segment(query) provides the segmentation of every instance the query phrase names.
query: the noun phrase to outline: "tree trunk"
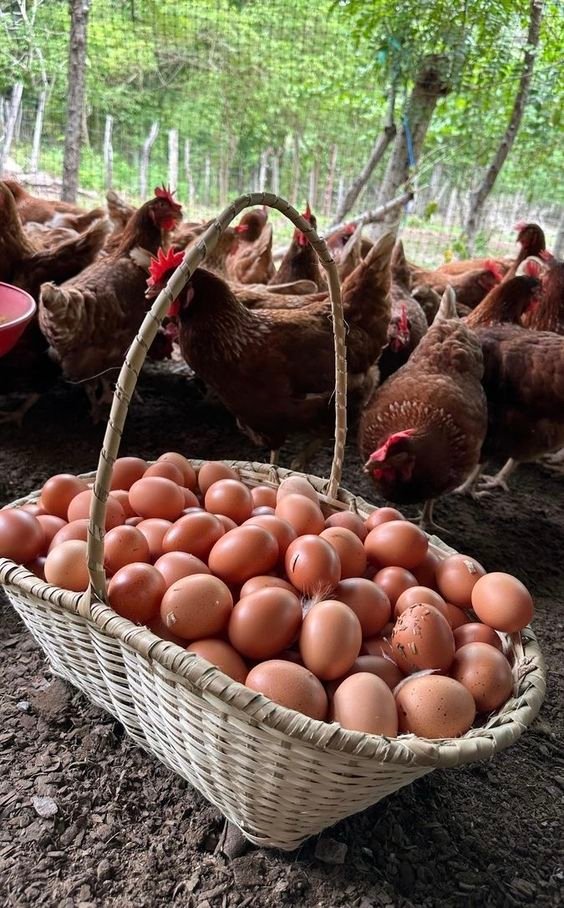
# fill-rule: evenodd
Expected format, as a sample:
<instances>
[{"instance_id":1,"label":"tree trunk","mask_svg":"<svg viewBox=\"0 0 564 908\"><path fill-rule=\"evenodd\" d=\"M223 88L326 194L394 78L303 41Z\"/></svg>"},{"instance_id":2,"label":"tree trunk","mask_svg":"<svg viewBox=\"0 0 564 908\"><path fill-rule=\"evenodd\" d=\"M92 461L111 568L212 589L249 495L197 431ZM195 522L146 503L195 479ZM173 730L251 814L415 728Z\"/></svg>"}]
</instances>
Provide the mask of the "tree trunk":
<instances>
[{"instance_id":1,"label":"tree trunk","mask_svg":"<svg viewBox=\"0 0 564 908\"><path fill-rule=\"evenodd\" d=\"M32 144L32 149L30 161L30 169L32 173L36 173L39 168L40 153L43 124L48 91L45 87L39 97L34 128Z\"/></svg>"},{"instance_id":2,"label":"tree trunk","mask_svg":"<svg viewBox=\"0 0 564 908\"><path fill-rule=\"evenodd\" d=\"M404 111L404 127L397 133L381 187L379 199L381 205L398 195L398 191L408 181L412 166L416 163L424 144L425 138L438 100L450 92L451 86L448 75L449 61L445 55L429 55L423 61ZM372 240L377 240L385 233L397 231L401 217L401 208L397 207L371 231Z\"/></svg>"},{"instance_id":3,"label":"tree trunk","mask_svg":"<svg viewBox=\"0 0 564 908\"><path fill-rule=\"evenodd\" d=\"M400 209L404 205L413 198L413 192L409 190L404 192L396 198L389 201L385 204L374 209L368 210L353 218L335 224L326 230L324 230L324 236L333 233L346 225L353 224L355 225L362 221L365 224L381 222L393 212Z\"/></svg>"},{"instance_id":4,"label":"tree trunk","mask_svg":"<svg viewBox=\"0 0 564 908\"><path fill-rule=\"evenodd\" d=\"M178 134L178 130L173 128L169 130L168 135L168 184L171 191L175 191L178 187L179 153Z\"/></svg>"},{"instance_id":5,"label":"tree trunk","mask_svg":"<svg viewBox=\"0 0 564 908\"><path fill-rule=\"evenodd\" d=\"M559 225L557 231L556 237L554 242L553 253L556 258L561 260L564 259L564 209L561 214Z\"/></svg>"},{"instance_id":6,"label":"tree trunk","mask_svg":"<svg viewBox=\"0 0 564 908\"><path fill-rule=\"evenodd\" d=\"M113 118L111 115L106 115L103 148L104 174L104 183L106 191L112 189L113 167L113 149L112 140Z\"/></svg>"},{"instance_id":7,"label":"tree trunk","mask_svg":"<svg viewBox=\"0 0 564 908\"><path fill-rule=\"evenodd\" d=\"M70 0L71 26L69 45L68 72L68 93L67 116L64 152L63 177L61 199L68 202L75 202L77 193L80 161L81 131L85 86L85 69L88 19L90 4L90 0Z\"/></svg>"},{"instance_id":8,"label":"tree trunk","mask_svg":"<svg viewBox=\"0 0 564 908\"><path fill-rule=\"evenodd\" d=\"M325 190L323 208L323 214L325 218L329 217L332 209L332 205L334 188L335 176L338 154L337 145L335 144L332 149Z\"/></svg>"},{"instance_id":9,"label":"tree trunk","mask_svg":"<svg viewBox=\"0 0 564 908\"><path fill-rule=\"evenodd\" d=\"M140 162L140 195L144 202L147 198L148 187L149 165L150 153L159 132L159 124L156 120L152 125L148 136L143 145Z\"/></svg>"},{"instance_id":10,"label":"tree trunk","mask_svg":"<svg viewBox=\"0 0 564 908\"><path fill-rule=\"evenodd\" d=\"M194 183L191 165L191 145L190 140L186 139L184 147L184 171L187 184L187 191L189 212L191 211L194 205L195 195Z\"/></svg>"},{"instance_id":11,"label":"tree trunk","mask_svg":"<svg viewBox=\"0 0 564 908\"><path fill-rule=\"evenodd\" d=\"M6 123L4 137L2 145L0 149L0 176L2 176L4 167L9 156L13 140L23 93L23 83L19 82L14 84L11 95L11 99L6 119Z\"/></svg>"},{"instance_id":12,"label":"tree trunk","mask_svg":"<svg viewBox=\"0 0 564 908\"><path fill-rule=\"evenodd\" d=\"M308 199L310 206L314 212L317 207L317 193L319 169L318 161L316 160L309 174L309 184Z\"/></svg>"},{"instance_id":13,"label":"tree trunk","mask_svg":"<svg viewBox=\"0 0 564 908\"><path fill-rule=\"evenodd\" d=\"M210 157L206 156L205 160L204 169L204 204L207 208L210 204L211 175L211 164Z\"/></svg>"},{"instance_id":14,"label":"tree trunk","mask_svg":"<svg viewBox=\"0 0 564 908\"><path fill-rule=\"evenodd\" d=\"M394 120L395 100L395 88L391 87L384 128L378 136L368 159L362 171L354 181L338 207L335 217L335 222L342 221L354 205L395 136L397 131Z\"/></svg>"},{"instance_id":15,"label":"tree trunk","mask_svg":"<svg viewBox=\"0 0 564 908\"><path fill-rule=\"evenodd\" d=\"M296 207L298 199L300 180L300 138L298 133L294 133L293 138L292 174L292 178L291 195L290 200L292 205Z\"/></svg>"},{"instance_id":16,"label":"tree trunk","mask_svg":"<svg viewBox=\"0 0 564 908\"><path fill-rule=\"evenodd\" d=\"M258 177L258 192L264 192L266 187L268 171L269 157L272 152L271 147L261 153Z\"/></svg>"},{"instance_id":17,"label":"tree trunk","mask_svg":"<svg viewBox=\"0 0 564 908\"><path fill-rule=\"evenodd\" d=\"M272 192L276 195L280 195L280 159L278 154L273 153L271 160L272 184Z\"/></svg>"},{"instance_id":18,"label":"tree trunk","mask_svg":"<svg viewBox=\"0 0 564 908\"><path fill-rule=\"evenodd\" d=\"M527 101L534 68L535 59L538 48L543 8L543 0L531 0L529 27L520 81L509 123L491 163L479 187L473 194L468 219L466 224L465 233L468 244L471 250L475 238L484 204L495 184L497 178L511 150L521 123Z\"/></svg>"}]
</instances>

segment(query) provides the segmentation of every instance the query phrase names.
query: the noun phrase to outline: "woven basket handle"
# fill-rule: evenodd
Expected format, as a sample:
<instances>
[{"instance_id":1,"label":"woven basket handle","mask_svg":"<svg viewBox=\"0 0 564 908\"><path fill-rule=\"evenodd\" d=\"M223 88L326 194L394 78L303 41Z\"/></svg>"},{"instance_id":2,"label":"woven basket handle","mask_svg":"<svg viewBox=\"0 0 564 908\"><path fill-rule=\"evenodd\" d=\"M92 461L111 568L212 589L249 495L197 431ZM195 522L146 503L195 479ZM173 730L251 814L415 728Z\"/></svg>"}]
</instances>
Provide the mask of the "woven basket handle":
<instances>
[{"instance_id":1,"label":"woven basket handle","mask_svg":"<svg viewBox=\"0 0 564 908\"><path fill-rule=\"evenodd\" d=\"M84 598L82 611L88 613L91 600L105 601L106 585L103 542L107 499L109 494L113 465L117 457L125 421L139 374L160 325L171 303L176 299L194 271L205 259L229 224L244 208L259 205L276 208L287 217L307 236L327 274L331 304L336 366L335 379L335 439L334 454L328 490L330 496L335 497L341 478L346 436L346 360L345 329L338 272L327 246L310 224L285 200L271 193L251 193L239 197L220 214L186 253L184 258L152 305L128 351L117 382L94 483L88 535L88 568L90 579L90 588Z\"/></svg>"}]
</instances>

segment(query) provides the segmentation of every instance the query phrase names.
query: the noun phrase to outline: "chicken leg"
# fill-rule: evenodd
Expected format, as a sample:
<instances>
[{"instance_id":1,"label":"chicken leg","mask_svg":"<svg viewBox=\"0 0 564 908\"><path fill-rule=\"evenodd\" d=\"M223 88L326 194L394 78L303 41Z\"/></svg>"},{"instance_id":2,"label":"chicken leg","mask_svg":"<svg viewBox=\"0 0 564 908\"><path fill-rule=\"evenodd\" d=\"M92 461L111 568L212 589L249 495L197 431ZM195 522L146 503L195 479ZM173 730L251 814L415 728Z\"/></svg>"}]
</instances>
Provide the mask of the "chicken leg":
<instances>
[{"instance_id":1,"label":"chicken leg","mask_svg":"<svg viewBox=\"0 0 564 908\"><path fill-rule=\"evenodd\" d=\"M15 410L11 411L0 411L0 424L15 424L18 428L22 429L23 420L26 414L35 404L40 399L40 394L36 393L32 393L27 396L21 406Z\"/></svg>"},{"instance_id":2,"label":"chicken leg","mask_svg":"<svg viewBox=\"0 0 564 908\"><path fill-rule=\"evenodd\" d=\"M506 480L515 470L520 463L513 458L509 458L499 472L493 476L484 475L481 479L483 486L481 490L475 493L476 497L480 498L489 495L496 488L500 488L507 493L509 490Z\"/></svg>"},{"instance_id":3,"label":"chicken leg","mask_svg":"<svg viewBox=\"0 0 564 908\"><path fill-rule=\"evenodd\" d=\"M477 498L476 487L483 469L484 468L482 464L478 464L463 483L454 490L453 494L466 495L473 498Z\"/></svg>"},{"instance_id":4,"label":"chicken leg","mask_svg":"<svg viewBox=\"0 0 564 908\"><path fill-rule=\"evenodd\" d=\"M421 514L416 518L411 519L410 522L416 523L424 531L431 534L435 532L442 533L448 533L449 531L445 528L435 523L433 519L433 511L435 500L433 499L428 499L424 504Z\"/></svg>"}]
</instances>

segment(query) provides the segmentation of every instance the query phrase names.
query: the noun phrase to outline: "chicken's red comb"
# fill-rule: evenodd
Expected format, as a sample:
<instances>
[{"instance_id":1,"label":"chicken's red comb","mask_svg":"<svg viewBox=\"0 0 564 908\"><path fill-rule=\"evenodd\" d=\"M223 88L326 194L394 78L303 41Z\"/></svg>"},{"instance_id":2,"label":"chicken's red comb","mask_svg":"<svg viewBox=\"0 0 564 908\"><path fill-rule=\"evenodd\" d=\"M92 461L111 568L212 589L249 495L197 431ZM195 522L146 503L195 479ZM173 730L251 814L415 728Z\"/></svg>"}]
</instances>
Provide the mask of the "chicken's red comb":
<instances>
[{"instance_id":1,"label":"chicken's red comb","mask_svg":"<svg viewBox=\"0 0 564 908\"><path fill-rule=\"evenodd\" d=\"M410 429L404 430L391 434L386 440L383 445L371 454L369 458L369 462L381 462L385 461L391 447L392 447L399 441L405 438L408 438L414 434L416 430L412 428Z\"/></svg>"},{"instance_id":2,"label":"chicken's red comb","mask_svg":"<svg viewBox=\"0 0 564 908\"><path fill-rule=\"evenodd\" d=\"M181 211L181 205L176 202L173 197L174 192L171 192L170 187L166 187L164 184L160 187L156 187L154 191L155 197L164 199L175 209Z\"/></svg>"},{"instance_id":3,"label":"chicken's red comb","mask_svg":"<svg viewBox=\"0 0 564 908\"><path fill-rule=\"evenodd\" d=\"M500 268L498 263L494 260L488 259L485 264L485 269L491 273L495 279L497 283L501 282L503 278L503 274Z\"/></svg>"},{"instance_id":4,"label":"chicken's red comb","mask_svg":"<svg viewBox=\"0 0 564 908\"><path fill-rule=\"evenodd\" d=\"M523 220L519 221L514 225L513 230L517 232L519 235L528 225L529 227L529 223Z\"/></svg>"},{"instance_id":5,"label":"chicken's red comb","mask_svg":"<svg viewBox=\"0 0 564 908\"><path fill-rule=\"evenodd\" d=\"M241 223L234 227L234 232L237 234L242 234L248 232L249 228L248 222L243 224Z\"/></svg>"},{"instance_id":6,"label":"chicken's red comb","mask_svg":"<svg viewBox=\"0 0 564 908\"><path fill-rule=\"evenodd\" d=\"M182 261L184 257L184 252L175 250L171 248L165 253L162 248L159 248L156 257L152 257L149 269L150 276L147 281L147 285L151 287L161 283L163 276L172 269L176 269Z\"/></svg>"},{"instance_id":7,"label":"chicken's red comb","mask_svg":"<svg viewBox=\"0 0 564 908\"><path fill-rule=\"evenodd\" d=\"M525 270L526 274L530 277L539 278L541 273L541 268L540 263L533 258L528 258L525 263Z\"/></svg>"},{"instance_id":8,"label":"chicken's red comb","mask_svg":"<svg viewBox=\"0 0 564 908\"><path fill-rule=\"evenodd\" d=\"M311 222L312 213L311 210L310 205L308 200L306 203L306 208L302 215L308 222Z\"/></svg>"}]
</instances>

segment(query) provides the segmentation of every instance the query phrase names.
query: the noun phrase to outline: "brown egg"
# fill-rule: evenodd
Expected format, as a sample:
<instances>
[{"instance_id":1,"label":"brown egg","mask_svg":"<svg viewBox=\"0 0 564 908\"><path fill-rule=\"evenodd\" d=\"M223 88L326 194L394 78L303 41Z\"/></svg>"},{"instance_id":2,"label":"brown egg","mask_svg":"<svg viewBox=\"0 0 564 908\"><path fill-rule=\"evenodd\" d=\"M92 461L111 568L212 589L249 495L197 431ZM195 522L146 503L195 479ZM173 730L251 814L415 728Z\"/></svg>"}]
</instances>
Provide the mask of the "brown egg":
<instances>
[{"instance_id":1,"label":"brown egg","mask_svg":"<svg viewBox=\"0 0 564 908\"><path fill-rule=\"evenodd\" d=\"M250 595L262 589L269 588L277 588L286 590L299 596L298 591L288 582L278 577L267 575L258 575L245 582L240 591L240 599Z\"/></svg>"},{"instance_id":2,"label":"brown egg","mask_svg":"<svg viewBox=\"0 0 564 908\"><path fill-rule=\"evenodd\" d=\"M147 627L157 636L165 641L174 643L184 649L186 645L186 640L176 635L169 629L163 623L159 612L154 618L147 623Z\"/></svg>"},{"instance_id":3,"label":"brown egg","mask_svg":"<svg viewBox=\"0 0 564 908\"><path fill-rule=\"evenodd\" d=\"M38 504L30 504L23 504L20 509L25 511L35 517L47 514L46 510Z\"/></svg>"},{"instance_id":4,"label":"brown egg","mask_svg":"<svg viewBox=\"0 0 564 908\"><path fill-rule=\"evenodd\" d=\"M436 592L428 588L420 586L407 588L399 597L394 608L394 615L397 619L409 606L417 604L424 604L433 605L449 622L449 612L446 604L443 598Z\"/></svg>"},{"instance_id":5,"label":"brown egg","mask_svg":"<svg viewBox=\"0 0 564 908\"><path fill-rule=\"evenodd\" d=\"M45 581L45 574L44 570L46 558L41 556L26 564L25 566L29 571L37 576L40 580Z\"/></svg>"},{"instance_id":6,"label":"brown egg","mask_svg":"<svg viewBox=\"0 0 564 908\"><path fill-rule=\"evenodd\" d=\"M298 536L321 533L325 526L325 520L318 504L303 495L289 494L279 498L275 512L276 516L290 523Z\"/></svg>"},{"instance_id":7,"label":"brown egg","mask_svg":"<svg viewBox=\"0 0 564 908\"><path fill-rule=\"evenodd\" d=\"M471 728L476 712L474 698L464 686L452 678L434 674L416 676L405 681L398 687L395 696L398 712L400 733L412 733L419 736L433 739L458 737L466 733Z\"/></svg>"},{"instance_id":8,"label":"brown egg","mask_svg":"<svg viewBox=\"0 0 564 908\"><path fill-rule=\"evenodd\" d=\"M59 587L76 592L82 592L86 590L89 584L89 577L87 569L87 543L79 540L70 540L61 543L51 550L47 556L44 567L45 577L47 582Z\"/></svg>"},{"instance_id":9,"label":"brown egg","mask_svg":"<svg viewBox=\"0 0 564 908\"><path fill-rule=\"evenodd\" d=\"M439 558L437 554L429 548L422 562L411 571L417 580L418 585L433 589L436 587L435 577L436 568L439 562Z\"/></svg>"},{"instance_id":10,"label":"brown egg","mask_svg":"<svg viewBox=\"0 0 564 908\"><path fill-rule=\"evenodd\" d=\"M327 683L326 687L330 696L333 696L336 689L342 681L354 674L363 672L375 675L382 679L391 691L403 680L404 676L397 664L390 659L380 656L365 654L367 655L359 655L351 668L343 677Z\"/></svg>"},{"instance_id":11,"label":"brown egg","mask_svg":"<svg viewBox=\"0 0 564 908\"><path fill-rule=\"evenodd\" d=\"M110 496L120 504L125 514L126 520L137 516L130 505L128 491L119 489L121 490L115 490L110 493Z\"/></svg>"},{"instance_id":12,"label":"brown egg","mask_svg":"<svg viewBox=\"0 0 564 908\"><path fill-rule=\"evenodd\" d=\"M138 516L134 516L136 517L132 517L126 518L125 524L128 525L136 527L140 523L143 521L143 518Z\"/></svg>"},{"instance_id":13,"label":"brown egg","mask_svg":"<svg viewBox=\"0 0 564 908\"><path fill-rule=\"evenodd\" d=\"M289 661L279 659L262 662L250 670L245 682L246 686L262 694L281 706L291 709L317 720L322 720L326 718L328 705L327 696L322 684L307 668Z\"/></svg>"},{"instance_id":14,"label":"brown egg","mask_svg":"<svg viewBox=\"0 0 564 908\"><path fill-rule=\"evenodd\" d=\"M225 515L240 525L250 518L253 508L253 502L250 490L241 481L230 479L223 479L214 483L206 492L204 501L205 507L208 512Z\"/></svg>"},{"instance_id":15,"label":"brown egg","mask_svg":"<svg viewBox=\"0 0 564 908\"><path fill-rule=\"evenodd\" d=\"M258 507L254 507L252 512L251 517L268 515L273 516L275 515L275 508L267 506L260 506Z\"/></svg>"},{"instance_id":16,"label":"brown egg","mask_svg":"<svg viewBox=\"0 0 564 908\"><path fill-rule=\"evenodd\" d=\"M177 581L183 577L190 576L194 574L209 574L210 572L206 564L194 555L181 551L171 551L160 556L155 562L155 568L163 575L167 589Z\"/></svg>"},{"instance_id":17,"label":"brown egg","mask_svg":"<svg viewBox=\"0 0 564 908\"><path fill-rule=\"evenodd\" d=\"M112 474L110 487L112 491L122 489L128 491L135 482L142 478L148 466L146 461L137 457L124 457L116 459L114 464Z\"/></svg>"},{"instance_id":18,"label":"brown egg","mask_svg":"<svg viewBox=\"0 0 564 908\"><path fill-rule=\"evenodd\" d=\"M89 519L83 518L64 525L56 534L53 538L49 547L49 551L53 550L58 544L71 540L87 541L88 533Z\"/></svg>"},{"instance_id":19,"label":"brown egg","mask_svg":"<svg viewBox=\"0 0 564 908\"><path fill-rule=\"evenodd\" d=\"M275 509L277 500L276 489L271 487L262 485L263 486L257 486L251 489L251 494L253 501L253 508L256 509L258 507L267 506Z\"/></svg>"},{"instance_id":20,"label":"brown egg","mask_svg":"<svg viewBox=\"0 0 564 908\"><path fill-rule=\"evenodd\" d=\"M184 492L173 480L158 476L151 476L137 481L132 486L129 493L130 504L136 514L145 518L155 518L173 521L179 518L184 508Z\"/></svg>"},{"instance_id":21,"label":"brown egg","mask_svg":"<svg viewBox=\"0 0 564 908\"><path fill-rule=\"evenodd\" d=\"M39 501L39 505L48 513L66 520L70 503L79 493L87 491L88 487L85 481L71 474L58 474L48 479L43 487Z\"/></svg>"},{"instance_id":22,"label":"brown egg","mask_svg":"<svg viewBox=\"0 0 564 908\"><path fill-rule=\"evenodd\" d=\"M390 601L392 607L394 607L398 599L403 592L409 588L417 586L417 582L414 575L405 569L400 567L390 566L380 570L374 575L373 580L386 594Z\"/></svg>"},{"instance_id":23,"label":"brown egg","mask_svg":"<svg viewBox=\"0 0 564 908\"><path fill-rule=\"evenodd\" d=\"M454 635L455 645L457 650L469 643L480 642L490 644L502 652L502 641L498 634L490 627L484 624L477 622L472 622L457 627L454 631Z\"/></svg>"},{"instance_id":24,"label":"brown egg","mask_svg":"<svg viewBox=\"0 0 564 908\"><path fill-rule=\"evenodd\" d=\"M140 522L136 527L145 537L149 545L151 560L156 561L163 553L163 543L164 537L168 531L173 525L170 521L158 518L149 518Z\"/></svg>"},{"instance_id":25,"label":"brown egg","mask_svg":"<svg viewBox=\"0 0 564 908\"><path fill-rule=\"evenodd\" d=\"M361 655L371 655L386 658L384 659L392 660L395 664L395 654L392 648L389 637L385 637L380 634L380 635L364 639L361 649Z\"/></svg>"},{"instance_id":26,"label":"brown egg","mask_svg":"<svg viewBox=\"0 0 564 908\"><path fill-rule=\"evenodd\" d=\"M370 531L364 542L364 546L369 560L384 567L391 566L398 566L409 570L420 564L426 554L428 547L428 541L426 536L420 528L406 521L401 520L385 521Z\"/></svg>"},{"instance_id":27,"label":"brown egg","mask_svg":"<svg viewBox=\"0 0 564 908\"><path fill-rule=\"evenodd\" d=\"M121 616L139 624L146 624L155 618L158 614L162 598L165 594L165 583L161 574L151 565L144 563L131 563L119 569L110 581L108 589L108 600L111 607Z\"/></svg>"},{"instance_id":28,"label":"brown egg","mask_svg":"<svg viewBox=\"0 0 564 908\"><path fill-rule=\"evenodd\" d=\"M321 532L320 537L329 542L338 554L341 565L341 579L360 578L366 570L367 560L363 544L354 532L344 527L329 527Z\"/></svg>"},{"instance_id":29,"label":"brown egg","mask_svg":"<svg viewBox=\"0 0 564 908\"><path fill-rule=\"evenodd\" d=\"M451 627L453 630L470 622L470 619L464 610L448 602L446 603L447 617Z\"/></svg>"},{"instance_id":30,"label":"brown egg","mask_svg":"<svg viewBox=\"0 0 564 908\"><path fill-rule=\"evenodd\" d=\"M365 521L365 526L368 533L377 526L379 526L384 523L392 521L404 520L403 515L396 509L388 507L381 507L373 511Z\"/></svg>"},{"instance_id":31,"label":"brown egg","mask_svg":"<svg viewBox=\"0 0 564 908\"><path fill-rule=\"evenodd\" d=\"M479 578L486 573L484 568L474 559L467 555L455 554L439 561L435 571L436 583L439 591L446 601L463 608L470 608L472 591Z\"/></svg>"},{"instance_id":32,"label":"brown egg","mask_svg":"<svg viewBox=\"0 0 564 908\"><path fill-rule=\"evenodd\" d=\"M229 677L244 685L248 672L247 665L238 653L225 641L213 638L205 638L190 643L186 648L189 652L193 652L213 665Z\"/></svg>"},{"instance_id":33,"label":"brown egg","mask_svg":"<svg viewBox=\"0 0 564 908\"><path fill-rule=\"evenodd\" d=\"M261 515L257 516L253 516L244 524L259 526L266 530L274 536L278 542L280 559L283 559L288 547L293 540L297 538L296 531L290 523L275 516L267 515Z\"/></svg>"},{"instance_id":34,"label":"brown egg","mask_svg":"<svg viewBox=\"0 0 564 908\"><path fill-rule=\"evenodd\" d=\"M526 587L516 578L506 573L500 572L492 572L479 579L472 590L472 607L480 620L497 630L512 633L522 630L532 620L534 609L532 597Z\"/></svg>"},{"instance_id":35,"label":"brown egg","mask_svg":"<svg viewBox=\"0 0 564 908\"><path fill-rule=\"evenodd\" d=\"M262 589L241 598L232 611L228 628L229 641L237 651L250 659L263 660L275 656L293 643L296 638L302 623L302 611L300 602L296 595L284 589L271 587Z\"/></svg>"},{"instance_id":36,"label":"brown egg","mask_svg":"<svg viewBox=\"0 0 564 908\"><path fill-rule=\"evenodd\" d=\"M36 518L41 526L43 531L44 539L43 553L47 553L53 539L62 528L68 525L66 521L53 515L40 515Z\"/></svg>"},{"instance_id":37,"label":"brown egg","mask_svg":"<svg viewBox=\"0 0 564 908\"><path fill-rule=\"evenodd\" d=\"M226 533L223 524L217 516L202 511L183 516L168 530L163 540L163 552L181 551L187 552L207 562L209 554L216 543Z\"/></svg>"},{"instance_id":38,"label":"brown egg","mask_svg":"<svg viewBox=\"0 0 564 908\"><path fill-rule=\"evenodd\" d=\"M87 490L80 493L73 498L69 505L68 512L68 522L70 523L78 519L89 518L92 497L93 493L92 490ZM125 523L125 515L123 509L117 500L109 496L106 503L105 526L106 531Z\"/></svg>"},{"instance_id":39,"label":"brown egg","mask_svg":"<svg viewBox=\"0 0 564 908\"><path fill-rule=\"evenodd\" d=\"M334 719L345 729L395 738L398 732L398 716L394 697L388 685L377 675L365 672L360 672L349 676L339 686L334 694L332 710Z\"/></svg>"},{"instance_id":40,"label":"brown egg","mask_svg":"<svg viewBox=\"0 0 564 908\"><path fill-rule=\"evenodd\" d=\"M305 535L294 540L287 549L285 557L285 568L288 579L299 591L309 596L323 596L330 592L339 583L341 570L339 558L333 547L326 540L314 535Z\"/></svg>"},{"instance_id":41,"label":"brown egg","mask_svg":"<svg viewBox=\"0 0 564 908\"><path fill-rule=\"evenodd\" d=\"M395 660L402 671L407 674L425 669L435 669L447 672L454 658L455 648L453 633L447 620L435 607L428 605L412 605L405 610L395 623L391 638L391 642Z\"/></svg>"},{"instance_id":42,"label":"brown egg","mask_svg":"<svg viewBox=\"0 0 564 908\"><path fill-rule=\"evenodd\" d=\"M167 452L159 456L157 463L165 462L169 462L173 464L180 470L183 477L183 485L193 492L197 490L198 486L196 473L190 461L180 453L176 452Z\"/></svg>"},{"instance_id":43,"label":"brown egg","mask_svg":"<svg viewBox=\"0 0 564 908\"><path fill-rule=\"evenodd\" d=\"M208 563L211 571L227 583L232 584L242 584L252 577L264 574L273 569L279 558L278 544L274 536L259 526L246 525L230 531L216 542L209 555Z\"/></svg>"},{"instance_id":44,"label":"brown egg","mask_svg":"<svg viewBox=\"0 0 564 908\"><path fill-rule=\"evenodd\" d=\"M391 617L391 607L389 599L382 589L371 581L363 578L342 579L335 589L333 595L335 599L348 605L355 613L361 624L363 637L372 637L379 634Z\"/></svg>"},{"instance_id":45,"label":"brown egg","mask_svg":"<svg viewBox=\"0 0 564 908\"><path fill-rule=\"evenodd\" d=\"M305 665L321 680L332 680L345 674L351 667L359 654L362 641L362 632L360 623L354 612L343 603L333 600L324 600L315 604L306 615L303 621L299 642L300 654Z\"/></svg>"},{"instance_id":46,"label":"brown egg","mask_svg":"<svg viewBox=\"0 0 564 908\"><path fill-rule=\"evenodd\" d=\"M326 519L325 524L326 528L333 527L344 527L350 530L357 535L363 543L368 531L362 519L356 514L350 511L339 511L331 515Z\"/></svg>"},{"instance_id":47,"label":"brown egg","mask_svg":"<svg viewBox=\"0 0 564 908\"><path fill-rule=\"evenodd\" d=\"M198 473L198 486L202 494L205 495L210 486L219 480L226 479L239 480L239 476L236 471L223 462L213 461L202 465Z\"/></svg>"},{"instance_id":48,"label":"brown egg","mask_svg":"<svg viewBox=\"0 0 564 908\"><path fill-rule=\"evenodd\" d=\"M199 502L194 492L187 488L183 488L184 500L184 508L183 513L185 513L187 509L192 509L203 510L200 506Z\"/></svg>"},{"instance_id":49,"label":"brown egg","mask_svg":"<svg viewBox=\"0 0 564 908\"><path fill-rule=\"evenodd\" d=\"M136 562L150 563L151 557L150 549L145 535L135 527L127 526L118 526L108 532L104 539L104 568L112 574L114 574L126 565Z\"/></svg>"},{"instance_id":50,"label":"brown egg","mask_svg":"<svg viewBox=\"0 0 564 908\"><path fill-rule=\"evenodd\" d=\"M297 476L291 476L283 479L277 491L277 503L281 502L287 496L296 494L308 498L314 503L319 506L319 498L318 494L309 481L305 477Z\"/></svg>"},{"instance_id":51,"label":"brown egg","mask_svg":"<svg viewBox=\"0 0 564 908\"><path fill-rule=\"evenodd\" d=\"M184 480L184 475L180 468L170 461L162 461L149 465L144 475L144 478L148 478L152 476L156 476L168 479L180 486L183 486Z\"/></svg>"},{"instance_id":52,"label":"brown egg","mask_svg":"<svg viewBox=\"0 0 564 908\"><path fill-rule=\"evenodd\" d=\"M233 600L230 590L219 578L206 574L195 574L176 581L165 593L161 605L161 617L165 625L179 636L187 640L201 639L219 634L226 629L233 607Z\"/></svg>"},{"instance_id":53,"label":"brown egg","mask_svg":"<svg viewBox=\"0 0 564 908\"><path fill-rule=\"evenodd\" d=\"M479 642L467 643L457 651L450 672L451 676L465 686L474 699L478 713L490 712L498 709L506 702L513 692L513 678L511 669L506 658L499 650L487 643Z\"/></svg>"},{"instance_id":54,"label":"brown egg","mask_svg":"<svg viewBox=\"0 0 564 908\"><path fill-rule=\"evenodd\" d=\"M45 551L45 533L38 519L28 512L21 509L11 508L0 510L0 558L7 558L21 564L32 561Z\"/></svg>"},{"instance_id":55,"label":"brown egg","mask_svg":"<svg viewBox=\"0 0 564 908\"><path fill-rule=\"evenodd\" d=\"M237 528L237 523L233 520L225 515L219 514L214 514L223 526L225 533L233 529Z\"/></svg>"}]
</instances>

